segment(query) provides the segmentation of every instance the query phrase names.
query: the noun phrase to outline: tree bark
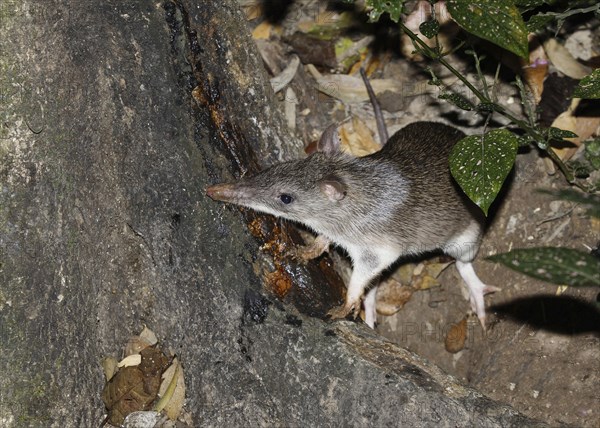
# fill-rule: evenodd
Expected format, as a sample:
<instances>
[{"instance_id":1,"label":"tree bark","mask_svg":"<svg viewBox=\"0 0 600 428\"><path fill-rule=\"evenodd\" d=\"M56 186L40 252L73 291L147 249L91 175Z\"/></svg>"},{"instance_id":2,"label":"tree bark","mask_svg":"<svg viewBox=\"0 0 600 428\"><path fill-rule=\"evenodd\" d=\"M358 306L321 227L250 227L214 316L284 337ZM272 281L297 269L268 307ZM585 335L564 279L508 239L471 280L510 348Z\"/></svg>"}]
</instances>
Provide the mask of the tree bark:
<instances>
[{"instance_id":1,"label":"tree bark","mask_svg":"<svg viewBox=\"0 0 600 428\"><path fill-rule=\"evenodd\" d=\"M186 370L187 408L198 426L507 426L533 423L508 407L494 402L461 385L419 357L383 340L360 324L345 322L327 323L306 313L321 315L341 297L338 288L327 289L327 263L298 266L258 250L261 242L251 235L245 222L257 220L263 239L270 239L281 224L211 202L202 192L206 185L300 154L301 143L288 135L241 12L234 1L206 2L186 0L159 2L109 0L105 1L5 0L0 8L2 53L0 145L2 188L0 195L0 348L0 426L97 426L106 414L100 396L104 381L99 362L105 355L117 355L128 337L147 325L178 355ZM274 282L292 285L279 294L264 272L273 270L283 276Z\"/></svg>"}]
</instances>

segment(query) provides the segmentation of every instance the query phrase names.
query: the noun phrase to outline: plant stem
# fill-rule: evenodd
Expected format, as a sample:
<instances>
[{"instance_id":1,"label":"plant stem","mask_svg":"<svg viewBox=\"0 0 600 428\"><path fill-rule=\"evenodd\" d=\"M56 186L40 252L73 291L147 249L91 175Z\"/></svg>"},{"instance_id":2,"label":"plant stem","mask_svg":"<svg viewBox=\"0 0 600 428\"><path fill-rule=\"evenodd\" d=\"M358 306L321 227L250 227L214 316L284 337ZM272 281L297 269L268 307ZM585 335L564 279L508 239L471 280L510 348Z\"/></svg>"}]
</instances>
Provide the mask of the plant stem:
<instances>
[{"instance_id":1,"label":"plant stem","mask_svg":"<svg viewBox=\"0 0 600 428\"><path fill-rule=\"evenodd\" d=\"M399 22L400 27L408 35L416 49L431 59L436 60L453 74L483 103L494 105L494 110L516 125L528 134L539 146L541 142L545 142L546 138L532 126L526 122L516 117L505 109L505 107L494 102L472 84L444 58L441 53L436 51L430 47L413 32L401 22ZM575 179L573 175L567 168L563 161L557 155L553 148L546 144L543 149L559 168L569 183L575 183ZM587 11L593 11L597 6L594 7Z\"/></svg>"},{"instance_id":2,"label":"plant stem","mask_svg":"<svg viewBox=\"0 0 600 428\"><path fill-rule=\"evenodd\" d=\"M564 20L569 17L576 14L580 14L592 12L596 11L600 11L600 4L596 4L586 8L574 9L560 13L556 13L556 18L560 20Z\"/></svg>"}]
</instances>

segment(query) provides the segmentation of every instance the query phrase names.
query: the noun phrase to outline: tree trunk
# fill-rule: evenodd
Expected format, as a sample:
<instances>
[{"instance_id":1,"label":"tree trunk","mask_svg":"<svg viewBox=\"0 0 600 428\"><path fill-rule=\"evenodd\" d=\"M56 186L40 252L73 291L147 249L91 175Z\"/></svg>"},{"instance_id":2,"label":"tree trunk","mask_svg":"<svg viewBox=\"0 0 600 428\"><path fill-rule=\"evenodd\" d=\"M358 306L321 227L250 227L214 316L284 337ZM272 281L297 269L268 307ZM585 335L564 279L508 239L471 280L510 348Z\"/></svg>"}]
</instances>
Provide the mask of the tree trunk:
<instances>
[{"instance_id":1,"label":"tree trunk","mask_svg":"<svg viewBox=\"0 0 600 428\"><path fill-rule=\"evenodd\" d=\"M198 426L409 426L520 425L531 421L463 386L418 357L382 339L362 325L348 322L328 323L305 314L321 315L341 298L340 290L323 279L332 277L327 263L298 266L260 251L261 242L251 235L245 222L258 221L262 239L283 239L279 223L209 201L202 190L208 185L282 159L298 157L302 145L288 135L243 17L234 1L108 1L4 0L0 12L2 117L0 133L2 191L0 195L0 343L1 349L0 426L98 426L106 412L100 397L104 382L99 362L105 355L119 355L126 338L146 325L183 361L188 389L186 406Z\"/></svg>"}]
</instances>

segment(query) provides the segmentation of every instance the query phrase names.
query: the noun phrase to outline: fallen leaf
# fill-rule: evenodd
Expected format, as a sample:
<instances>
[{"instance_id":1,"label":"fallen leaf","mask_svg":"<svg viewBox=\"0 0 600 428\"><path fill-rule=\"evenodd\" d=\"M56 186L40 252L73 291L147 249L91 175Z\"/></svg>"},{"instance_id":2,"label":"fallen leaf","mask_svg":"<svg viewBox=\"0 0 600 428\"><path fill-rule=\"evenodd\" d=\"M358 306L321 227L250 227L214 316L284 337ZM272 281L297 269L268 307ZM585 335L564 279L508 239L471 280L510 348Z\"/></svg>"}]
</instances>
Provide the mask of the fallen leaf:
<instances>
[{"instance_id":1,"label":"fallen leaf","mask_svg":"<svg viewBox=\"0 0 600 428\"><path fill-rule=\"evenodd\" d=\"M162 376L162 381L158 394L161 398L155 407L155 411L164 411L167 416L172 420L177 420L182 410L185 398L185 387L183 369L177 358L174 358L172 363ZM165 403L161 402L165 399Z\"/></svg>"},{"instance_id":2,"label":"fallen leaf","mask_svg":"<svg viewBox=\"0 0 600 428\"><path fill-rule=\"evenodd\" d=\"M329 69L333 69L337 67L337 60L335 52L335 46L333 40L323 40L317 37L300 32L297 32L285 40L292 46L294 51L299 57L303 64L314 64Z\"/></svg>"},{"instance_id":3,"label":"fallen leaf","mask_svg":"<svg viewBox=\"0 0 600 428\"><path fill-rule=\"evenodd\" d=\"M415 269L418 269L418 265L414 263L408 263L400 265L393 273L391 277L402 284L410 284L412 280Z\"/></svg>"},{"instance_id":4,"label":"fallen leaf","mask_svg":"<svg viewBox=\"0 0 600 428\"><path fill-rule=\"evenodd\" d=\"M296 130L296 107L299 102L295 92L290 86L286 90L284 109L287 125L290 130Z\"/></svg>"},{"instance_id":5,"label":"fallen leaf","mask_svg":"<svg viewBox=\"0 0 600 428\"><path fill-rule=\"evenodd\" d=\"M118 368L118 361L113 357L104 357L101 364L102 365L105 376L106 381L108 382L114 375L117 372Z\"/></svg>"},{"instance_id":6,"label":"fallen leaf","mask_svg":"<svg viewBox=\"0 0 600 428\"><path fill-rule=\"evenodd\" d=\"M597 233L596 234L600 233L600 220L599 218L591 217L590 219L592 227L591 228L593 233Z\"/></svg>"},{"instance_id":7,"label":"fallen leaf","mask_svg":"<svg viewBox=\"0 0 600 428\"><path fill-rule=\"evenodd\" d=\"M563 161L569 160L577 151L582 142L587 140L596 133L600 124L600 117L596 116L574 116L581 101L579 98L573 98L571 104L568 109L555 118L551 126L557 128L573 132L578 136L573 138L565 138L565 140L574 144L572 146L560 147L554 147L554 150Z\"/></svg>"},{"instance_id":8,"label":"fallen leaf","mask_svg":"<svg viewBox=\"0 0 600 428\"><path fill-rule=\"evenodd\" d=\"M141 340L142 340L149 344L149 346L153 346L158 343L158 340L154 332L147 327L145 325L142 331L139 336Z\"/></svg>"},{"instance_id":9,"label":"fallen leaf","mask_svg":"<svg viewBox=\"0 0 600 428\"><path fill-rule=\"evenodd\" d=\"M105 358L102 363L107 381L102 393L102 399L108 411L107 421L112 425L120 426L129 414L135 412L149 410L156 399L161 385L161 377L170 364L170 360L157 345L158 341L155 334L149 329L145 327L139 336L134 336L128 340L128 352L143 347L139 353L127 355L121 362L117 363L115 359L110 357ZM182 369L177 371L177 380L173 385L173 392L169 395L182 394L175 389L179 383L183 389ZM171 405L176 407L176 402ZM129 426L139 426L134 424Z\"/></svg>"},{"instance_id":10,"label":"fallen leaf","mask_svg":"<svg viewBox=\"0 0 600 428\"><path fill-rule=\"evenodd\" d=\"M276 94L278 92L284 88L292 81L296 74L300 61L299 56L293 55L289 63L286 67L281 73L274 77L270 79L271 86ZM286 99L287 102L287 96Z\"/></svg>"},{"instance_id":11,"label":"fallen leaf","mask_svg":"<svg viewBox=\"0 0 600 428\"><path fill-rule=\"evenodd\" d=\"M108 411L108 420L112 425L119 426L123 423L125 417L130 413L142 410L148 410L157 395L158 389L154 390L148 388L143 374L139 367L126 367L119 370L105 386L102 395L102 399Z\"/></svg>"},{"instance_id":12,"label":"fallen leaf","mask_svg":"<svg viewBox=\"0 0 600 428\"><path fill-rule=\"evenodd\" d=\"M246 19L249 21L253 20L259 17L263 14L262 7L261 8L262 1L258 0L239 0L239 5L243 10L246 16Z\"/></svg>"},{"instance_id":13,"label":"fallen leaf","mask_svg":"<svg viewBox=\"0 0 600 428\"><path fill-rule=\"evenodd\" d=\"M139 336L131 336L125 346L124 350L124 354L126 357L130 355L137 354L142 350L157 343L156 337L152 331L145 328Z\"/></svg>"},{"instance_id":14,"label":"fallen leaf","mask_svg":"<svg viewBox=\"0 0 600 428\"><path fill-rule=\"evenodd\" d=\"M368 94L361 78L347 75L337 74L331 75L323 75L317 79L317 89L326 94L347 103L355 103L364 102L369 100ZM415 94L410 93L403 93L401 83L394 79L375 79L370 81L372 87L376 95L389 90L389 91L408 96Z\"/></svg>"},{"instance_id":15,"label":"fallen leaf","mask_svg":"<svg viewBox=\"0 0 600 428\"><path fill-rule=\"evenodd\" d=\"M424 290L441 285L437 279L443 270L445 270L453 262L429 262L427 263L423 263L423 267L422 271L418 273L414 273L412 278L411 285L414 289L420 290Z\"/></svg>"},{"instance_id":16,"label":"fallen leaf","mask_svg":"<svg viewBox=\"0 0 600 428\"><path fill-rule=\"evenodd\" d=\"M354 40L348 37L342 37L335 43L335 51L337 60L340 67L339 68L343 70L351 70L354 65L360 63L361 58L366 57L368 50L368 46L374 41L375 37L373 36L366 36L359 40Z\"/></svg>"},{"instance_id":17,"label":"fallen leaf","mask_svg":"<svg viewBox=\"0 0 600 428\"><path fill-rule=\"evenodd\" d=\"M358 157L371 154L381 149L381 146L375 142L371 133L367 126L358 117L353 117L352 123L346 123L341 126L339 130L340 136L342 143L342 147L351 154Z\"/></svg>"},{"instance_id":18,"label":"fallen leaf","mask_svg":"<svg viewBox=\"0 0 600 428\"><path fill-rule=\"evenodd\" d=\"M269 39L273 28L272 24L271 24L267 21L263 21L263 22L256 26L254 30L252 32L252 38L255 40L265 39Z\"/></svg>"},{"instance_id":19,"label":"fallen leaf","mask_svg":"<svg viewBox=\"0 0 600 428\"><path fill-rule=\"evenodd\" d=\"M529 59L527 62L521 58L522 70L522 75L524 80L532 92L536 104L540 103L544 87L544 81L548 73L548 60L543 45L537 43L537 39L533 39L530 35L530 46Z\"/></svg>"},{"instance_id":20,"label":"fallen leaf","mask_svg":"<svg viewBox=\"0 0 600 428\"><path fill-rule=\"evenodd\" d=\"M156 377L160 377L165 370L169 365L169 360L164 354L161 350L156 347L148 347L140 352L142 358L139 367L146 377L151 376Z\"/></svg>"},{"instance_id":21,"label":"fallen leaf","mask_svg":"<svg viewBox=\"0 0 600 428\"><path fill-rule=\"evenodd\" d=\"M581 64L572 56L568 50L555 39L548 39L543 45L547 56L556 68L565 75L575 79L581 79L591 73L591 69Z\"/></svg>"},{"instance_id":22,"label":"fallen leaf","mask_svg":"<svg viewBox=\"0 0 600 428\"><path fill-rule=\"evenodd\" d=\"M389 279L381 283L377 290L376 305L378 313L382 315L392 315L399 311L410 298L415 291L428 289L441 285L436 277L453 262L441 262L438 257L435 261L426 261L418 263L408 263L401 265L394 271Z\"/></svg>"},{"instance_id":23,"label":"fallen leaf","mask_svg":"<svg viewBox=\"0 0 600 428\"><path fill-rule=\"evenodd\" d=\"M464 349L465 344L467 336L467 315L458 323L453 325L449 330L447 335L445 339L445 348L448 352L452 353L456 353Z\"/></svg>"},{"instance_id":24,"label":"fallen leaf","mask_svg":"<svg viewBox=\"0 0 600 428\"><path fill-rule=\"evenodd\" d=\"M405 286L392 278L390 278L380 284L377 290L376 303L376 309L379 314L388 316L394 314L400 310L410 299L415 290L409 286Z\"/></svg>"},{"instance_id":25,"label":"fallen leaf","mask_svg":"<svg viewBox=\"0 0 600 428\"><path fill-rule=\"evenodd\" d=\"M125 367L136 366L140 364L142 358L140 354L131 354L126 357L119 362L118 365L119 368Z\"/></svg>"}]
</instances>

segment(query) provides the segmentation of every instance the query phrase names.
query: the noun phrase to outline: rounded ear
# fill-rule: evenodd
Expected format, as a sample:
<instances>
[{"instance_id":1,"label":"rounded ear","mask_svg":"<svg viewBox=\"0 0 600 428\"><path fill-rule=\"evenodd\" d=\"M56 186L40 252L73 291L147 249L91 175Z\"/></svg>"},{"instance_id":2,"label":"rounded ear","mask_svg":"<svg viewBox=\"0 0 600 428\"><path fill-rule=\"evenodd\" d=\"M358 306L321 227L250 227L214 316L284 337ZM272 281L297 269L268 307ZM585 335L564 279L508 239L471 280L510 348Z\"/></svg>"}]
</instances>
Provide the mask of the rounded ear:
<instances>
[{"instance_id":1,"label":"rounded ear","mask_svg":"<svg viewBox=\"0 0 600 428\"><path fill-rule=\"evenodd\" d=\"M321 136L317 145L317 151L323 153L327 155L332 155L337 153L340 151L340 147L341 141L337 130L339 125L333 124L326 128L323 132Z\"/></svg>"},{"instance_id":2,"label":"rounded ear","mask_svg":"<svg viewBox=\"0 0 600 428\"><path fill-rule=\"evenodd\" d=\"M339 201L345 198L346 194L346 187L344 183L337 179L333 178L325 178L319 182L319 187L322 193L327 196L328 199L332 201Z\"/></svg>"}]
</instances>

